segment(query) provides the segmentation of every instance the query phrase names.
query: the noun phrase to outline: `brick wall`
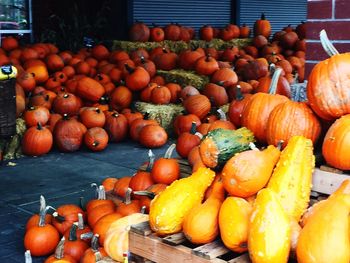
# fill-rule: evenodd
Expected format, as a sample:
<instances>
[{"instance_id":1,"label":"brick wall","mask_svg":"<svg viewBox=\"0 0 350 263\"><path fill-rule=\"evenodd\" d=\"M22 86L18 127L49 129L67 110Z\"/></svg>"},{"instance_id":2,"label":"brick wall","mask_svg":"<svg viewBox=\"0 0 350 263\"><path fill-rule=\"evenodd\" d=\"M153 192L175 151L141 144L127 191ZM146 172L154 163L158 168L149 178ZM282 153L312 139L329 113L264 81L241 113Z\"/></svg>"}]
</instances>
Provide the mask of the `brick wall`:
<instances>
[{"instance_id":1,"label":"brick wall","mask_svg":"<svg viewBox=\"0 0 350 263\"><path fill-rule=\"evenodd\" d=\"M350 52L350 0L308 0L307 34L306 72L307 70L307 74L318 61L326 59L328 56L323 50L319 40L319 32L323 29L325 29L330 39L339 52Z\"/></svg>"}]
</instances>

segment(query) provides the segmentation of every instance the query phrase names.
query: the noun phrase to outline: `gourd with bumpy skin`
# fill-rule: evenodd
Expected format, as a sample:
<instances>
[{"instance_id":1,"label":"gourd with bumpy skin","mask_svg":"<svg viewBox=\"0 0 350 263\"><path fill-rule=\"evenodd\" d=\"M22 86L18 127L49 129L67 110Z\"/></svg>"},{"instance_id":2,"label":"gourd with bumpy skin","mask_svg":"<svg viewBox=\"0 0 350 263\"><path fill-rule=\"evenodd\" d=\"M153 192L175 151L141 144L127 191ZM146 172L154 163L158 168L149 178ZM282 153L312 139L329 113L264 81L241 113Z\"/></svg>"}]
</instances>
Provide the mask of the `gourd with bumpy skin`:
<instances>
[{"instance_id":1,"label":"gourd with bumpy skin","mask_svg":"<svg viewBox=\"0 0 350 263\"><path fill-rule=\"evenodd\" d=\"M236 252L241 253L247 250L248 229L249 221L250 216L252 211L252 206L249 202L242 198L236 197L231 196L226 198L222 205L220 209L219 218L219 223L221 239L226 247Z\"/></svg>"},{"instance_id":2,"label":"gourd with bumpy skin","mask_svg":"<svg viewBox=\"0 0 350 263\"><path fill-rule=\"evenodd\" d=\"M225 192L222 181L220 175L217 175L211 187L212 188L209 196L204 203L198 205L193 207L185 217L183 224L183 232L188 240L192 243L197 244L204 244L212 242L217 236L219 232L218 220L218 216L220 208L225 196Z\"/></svg>"},{"instance_id":3,"label":"gourd with bumpy skin","mask_svg":"<svg viewBox=\"0 0 350 263\"><path fill-rule=\"evenodd\" d=\"M211 131L205 136L200 144L200 152L201 158L203 162L207 167L211 168L215 168L224 164L235 154L243 151L249 149L249 143L254 141L254 136L252 132L243 126L242 128L233 131L219 128Z\"/></svg>"},{"instance_id":4,"label":"gourd with bumpy skin","mask_svg":"<svg viewBox=\"0 0 350 263\"><path fill-rule=\"evenodd\" d=\"M113 223L110 227L107 233L106 238L104 242L104 246L105 250L109 257L119 262L123 262L123 253L129 249L129 242L128 235L131 225L140 223L148 220L148 215L139 213L134 213L136 214L129 215L119 219Z\"/></svg>"},{"instance_id":5,"label":"gourd with bumpy skin","mask_svg":"<svg viewBox=\"0 0 350 263\"><path fill-rule=\"evenodd\" d=\"M308 205L310 197L313 170L315 165L315 158L313 154L313 148L312 141L302 136L293 136L289 141L286 147L282 152L279 160L269 182L267 187L276 193L287 214L298 222L305 211Z\"/></svg>"},{"instance_id":6,"label":"gourd with bumpy skin","mask_svg":"<svg viewBox=\"0 0 350 263\"><path fill-rule=\"evenodd\" d=\"M291 231L290 220L280 202L278 197L273 190L267 188L260 190L254 204L249 224L248 243L248 248L250 257L253 263L287 263L290 249Z\"/></svg>"},{"instance_id":7,"label":"gourd with bumpy skin","mask_svg":"<svg viewBox=\"0 0 350 263\"><path fill-rule=\"evenodd\" d=\"M200 168L189 177L174 181L171 185L153 199L151 203L149 216L151 229L161 235L176 233L182 231L182 224L185 216L190 210L193 207L200 204L203 198L205 192L214 179L216 173L207 168Z\"/></svg>"},{"instance_id":8,"label":"gourd with bumpy skin","mask_svg":"<svg viewBox=\"0 0 350 263\"><path fill-rule=\"evenodd\" d=\"M230 159L225 165L222 172L223 181L225 189L230 195L237 196L245 198L253 195L265 186L272 175L273 169L278 161L280 154L280 150L272 145L268 146L264 151L259 151L252 143L251 146L252 150L247 151L237 154Z\"/></svg>"},{"instance_id":9,"label":"gourd with bumpy skin","mask_svg":"<svg viewBox=\"0 0 350 263\"><path fill-rule=\"evenodd\" d=\"M316 208L312 210L308 216L306 223L300 233L297 245L297 258L299 263L325 263L327 262L346 263L350 262L350 249L349 226L350 198L350 180L345 180L337 190L328 199L316 204Z\"/></svg>"}]
</instances>

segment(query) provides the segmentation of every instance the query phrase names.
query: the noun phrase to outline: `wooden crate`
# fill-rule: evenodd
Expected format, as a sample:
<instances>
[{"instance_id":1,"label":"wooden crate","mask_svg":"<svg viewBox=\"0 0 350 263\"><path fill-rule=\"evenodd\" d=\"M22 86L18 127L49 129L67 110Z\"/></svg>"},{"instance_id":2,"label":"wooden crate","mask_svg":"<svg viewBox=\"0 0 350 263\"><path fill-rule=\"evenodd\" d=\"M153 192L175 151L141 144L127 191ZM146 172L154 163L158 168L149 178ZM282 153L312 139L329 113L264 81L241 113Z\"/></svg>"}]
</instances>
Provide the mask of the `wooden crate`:
<instances>
[{"instance_id":1,"label":"wooden crate","mask_svg":"<svg viewBox=\"0 0 350 263\"><path fill-rule=\"evenodd\" d=\"M210 262L221 263L225 262L234 263L247 263L251 262L248 253L242 254L238 254L234 253L225 247L219 239L211 243L200 246L196 246L187 241L182 233L161 237L152 232L148 222L145 222L140 224L132 226L129 235L129 250L131 254L130 262L165 262L169 263L188 262L199 263ZM350 179L350 175L346 174L339 170L325 166L315 168L313 175L310 205L327 198L329 194L334 192L345 179ZM187 160L179 159L181 174L182 178L189 176L192 172ZM108 198L113 200L117 204L122 201L109 192ZM139 170L145 170L146 165L142 165ZM296 262L292 257L289 262Z\"/></svg>"},{"instance_id":2,"label":"wooden crate","mask_svg":"<svg viewBox=\"0 0 350 263\"><path fill-rule=\"evenodd\" d=\"M147 221L139 224L131 226L129 234L129 252L151 262L158 262L177 263L182 262L205 263L211 262L220 263L226 262L233 263L246 263L250 262L249 257L247 253L241 255L233 253L225 247L219 239L211 243L200 246L194 246L187 241L183 233L179 233L167 236L162 238L153 233Z\"/></svg>"}]
</instances>

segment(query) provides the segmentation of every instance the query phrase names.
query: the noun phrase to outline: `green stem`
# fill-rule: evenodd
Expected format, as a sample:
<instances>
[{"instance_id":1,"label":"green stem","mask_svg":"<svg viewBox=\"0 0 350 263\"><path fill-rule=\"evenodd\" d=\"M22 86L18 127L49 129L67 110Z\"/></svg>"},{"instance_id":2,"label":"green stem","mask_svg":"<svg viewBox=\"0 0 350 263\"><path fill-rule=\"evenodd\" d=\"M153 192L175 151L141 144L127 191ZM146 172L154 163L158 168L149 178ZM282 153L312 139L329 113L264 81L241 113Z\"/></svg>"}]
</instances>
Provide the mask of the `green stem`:
<instances>
[{"instance_id":1,"label":"green stem","mask_svg":"<svg viewBox=\"0 0 350 263\"><path fill-rule=\"evenodd\" d=\"M147 191L136 191L132 193L136 194L134 195L146 196L150 198L150 199L154 199L155 195L156 196L153 192Z\"/></svg>"},{"instance_id":2,"label":"green stem","mask_svg":"<svg viewBox=\"0 0 350 263\"><path fill-rule=\"evenodd\" d=\"M148 155L149 160L146 170L147 172L151 172L152 169L154 164L155 158L155 156L152 150L150 149L149 148Z\"/></svg>"},{"instance_id":3,"label":"green stem","mask_svg":"<svg viewBox=\"0 0 350 263\"><path fill-rule=\"evenodd\" d=\"M42 130L43 128L40 122L38 122L37 125L37 130Z\"/></svg>"},{"instance_id":4,"label":"green stem","mask_svg":"<svg viewBox=\"0 0 350 263\"><path fill-rule=\"evenodd\" d=\"M171 158L173 152L176 147L176 144L171 144L165 153L164 158L167 159Z\"/></svg>"},{"instance_id":5,"label":"green stem","mask_svg":"<svg viewBox=\"0 0 350 263\"><path fill-rule=\"evenodd\" d=\"M325 30L323 28L320 33L320 38L322 46L325 51L329 56L332 56L338 54L340 53L337 50L330 41Z\"/></svg>"},{"instance_id":6,"label":"green stem","mask_svg":"<svg viewBox=\"0 0 350 263\"><path fill-rule=\"evenodd\" d=\"M67 240L72 241L76 241L77 239L77 223L73 223L73 225L71 227L69 234L69 239Z\"/></svg>"},{"instance_id":7,"label":"green stem","mask_svg":"<svg viewBox=\"0 0 350 263\"><path fill-rule=\"evenodd\" d=\"M261 20L266 20L265 14L263 12L261 15Z\"/></svg>"},{"instance_id":8,"label":"green stem","mask_svg":"<svg viewBox=\"0 0 350 263\"><path fill-rule=\"evenodd\" d=\"M131 204L131 199L132 189L130 188L128 188L126 192L125 198L125 202L123 202L127 205Z\"/></svg>"},{"instance_id":9,"label":"green stem","mask_svg":"<svg viewBox=\"0 0 350 263\"><path fill-rule=\"evenodd\" d=\"M196 127L197 127L195 122L192 122L190 132L193 136L196 132Z\"/></svg>"},{"instance_id":10,"label":"green stem","mask_svg":"<svg viewBox=\"0 0 350 263\"><path fill-rule=\"evenodd\" d=\"M276 69L272 77L269 89L269 94L276 94L278 81L281 74L282 73L282 69L280 68L276 68Z\"/></svg>"},{"instance_id":11,"label":"green stem","mask_svg":"<svg viewBox=\"0 0 350 263\"><path fill-rule=\"evenodd\" d=\"M25 263L32 263L32 259L31 255L30 250L26 250L28 251L25 251Z\"/></svg>"},{"instance_id":12,"label":"green stem","mask_svg":"<svg viewBox=\"0 0 350 263\"><path fill-rule=\"evenodd\" d=\"M223 111L223 110L219 108L217 111L220 117L220 120L227 121L227 119L226 115Z\"/></svg>"},{"instance_id":13,"label":"green stem","mask_svg":"<svg viewBox=\"0 0 350 263\"><path fill-rule=\"evenodd\" d=\"M242 86L238 85L236 87L236 95L235 93L236 97L236 100L240 101L244 99L244 97L241 91L241 87Z\"/></svg>"},{"instance_id":14,"label":"green stem","mask_svg":"<svg viewBox=\"0 0 350 263\"><path fill-rule=\"evenodd\" d=\"M98 250L99 248L99 234L94 234L94 235L91 240L91 248L93 251L94 252L100 251Z\"/></svg>"},{"instance_id":15,"label":"green stem","mask_svg":"<svg viewBox=\"0 0 350 263\"><path fill-rule=\"evenodd\" d=\"M84 230L84 222L83 215L80 213L78 213L78 229L82 230L83 228Z\"/></svg>"},{"instance_id":16,"label":"green stem","mask_svg":"<svg viewBox=\"0 0 350 263\"><path fill-rule=\"evenodd\" d=\"M54 252L55 259L60 259L64 258L64 249L65 237L62 237L60 241L56 247L55 254Z\"/></svg>"}]
</instances>

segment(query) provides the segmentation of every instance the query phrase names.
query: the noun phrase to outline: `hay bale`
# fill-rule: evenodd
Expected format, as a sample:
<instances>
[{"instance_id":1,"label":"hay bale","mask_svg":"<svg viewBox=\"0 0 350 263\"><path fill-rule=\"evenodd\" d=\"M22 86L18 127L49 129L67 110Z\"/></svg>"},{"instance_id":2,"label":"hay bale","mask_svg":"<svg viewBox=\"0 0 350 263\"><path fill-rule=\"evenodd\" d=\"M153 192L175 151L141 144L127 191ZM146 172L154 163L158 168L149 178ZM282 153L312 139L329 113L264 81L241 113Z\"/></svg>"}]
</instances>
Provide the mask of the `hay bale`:
<instances>
[{"instance_id":1,"label":"hay bale","mask_svg":"<svg viewBox=\"0 0 350 263\"><path fill-rule=\"evenodd\" d=\"M147 115L148 119L152 119L156 120L171 136L173 133L173 122L176 117L177 116L183 114L184 110L184 108L181 104L177 104L157 105L153 104L144 102L136 102L135 101L134 106L137 110L145 115Z\"/></svg>"},{"instance_id":2,"label":"hay bale","mask_svg":"<svg viewBox=\"0 0 350 263\"><path fill-rule=\"evenodd\" d=\"M208 42L203 40L192 40L188 43L181 41L177 41L165 40L161 42L138 42L115 40L111 40L111 50L123 50L129 52L135 50L139 48L143 48L147 50L151 50L157 47L165 47L176 53L180 53L182 51L190 48L193 49L200 47L204 48L209 47L213 47L219 50L222 50L228 47L235 46L241 48L250 44L253 41L249 38L242 39L233 39L229 41L224 41L221 39L214 39Z\"/></svg>"},{"instance_id":3,"label":"hay bale","mask_svg":"<svg viewBox=\"0 0 350 263\"><path fill-rule=\"evenodd\" d=\"M209 77L196 74L194 71L188 71L180 69L176 69L168 71L161 70L157 70L157 74L163 76L166 82L171 82L176 83L184 87L188 85L194 86L195 87L200 90L203 89L206 84L209 83Z\"/></svg>"},{"instance_id":4,"label":"hay bale","mask_svg":"<svg viewBox=\"0 0 350 263\"><path fill-rule=\"evenodd\" d=\"M18 118L16 120L16 134L9 139L10 140L4 139L0 139L0 152L3 152L3 159L5 160L9 160L17 158L21 156L22 156L21 147L21 140L26 130L25 120Z\"/></svg>"},{"instance_id":5,"label":"hay bale","mask_svg":"<svg viewBox=\"0 0 350 263\"><path fill-rule=\"evenodd\" d=\"M174 52L179 53L184 50L188 49L188 45L186 42L182 41L177 41L165 40L161 42L137 42L127 41L113 40L112 43L112 50L123 50L129 52L130 52L139 48L143 48L149 51L157 47L165 47L169 49Z\"/></svg>"}]
</instances>

